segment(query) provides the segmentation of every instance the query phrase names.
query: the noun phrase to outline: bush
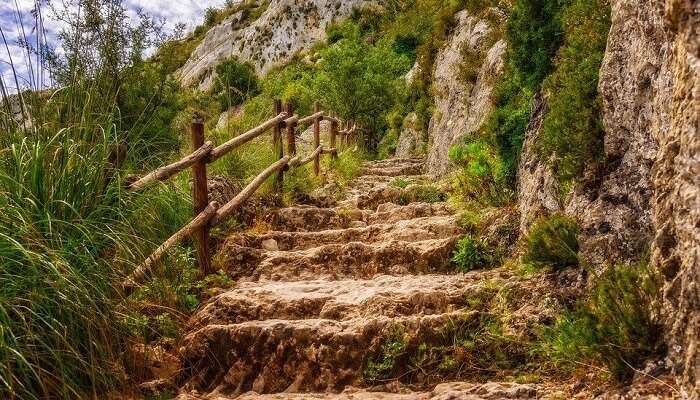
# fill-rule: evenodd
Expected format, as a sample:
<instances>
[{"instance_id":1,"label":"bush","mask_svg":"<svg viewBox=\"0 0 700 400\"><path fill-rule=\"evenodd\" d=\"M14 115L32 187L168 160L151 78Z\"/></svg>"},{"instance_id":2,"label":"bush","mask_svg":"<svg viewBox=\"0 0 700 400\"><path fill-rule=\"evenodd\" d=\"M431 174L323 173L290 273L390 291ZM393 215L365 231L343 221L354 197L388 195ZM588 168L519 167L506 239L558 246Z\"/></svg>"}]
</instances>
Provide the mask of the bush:
<instances>
[{"instance_id":1,"label":"bush","mask_svg":"<svg viewBox=\"0 0 700 400\"><path fill-rule=\"evenodd\" d=\"M473 235L467 235L458 241L452 260L452 261L460 272L467 272L472 270L481 268L491 263L488 245L486 241Z\"/></svg>"},{"instance_id":2,"label":"bush","mask_svg":"<svg viewBox=\"0 0 700 400\"><path fill-rule=\"evenodd\" d=\"M218 94L218 98L221 112L225 111L232 107L242 104L246 100L259 93L258 82L255 70L250 63L241 63L234 57L216 66L216 80L211 92Z\"/></svg>"},{"instance_id":3,"label":"bush","mask_svg":"<svg viewBox=\"0 0 700 400\"><path fill-rule=\"evenodd\" d=\"M556 269L578 266L579 262L578 257L579 247L577 237L580 231L579 225L574 219L561 215L552 215L552 216L540 219L534 223L525 239L526 249L523 258L523 262L538 269L549 267Z\"/></svg>"},{"instance_id":4,"label":"bush","mask_svg":"<svg viewBox=\"0 0 700 400\"><path fill-rule=\"evenodd\" d=\"M563 181L573 179L581 175L587 166L593 166L603 158L603 128L600 113L600 104L597 91L600 67L604 56L610 24L610 6L607 0L573 0L572 4L565 10L563 18L566 29L565 42L556 59L556 71L543 83L543 89L548 95L548 112L545 117L541 135L538 140L537 149L542 159L550 159L553 154L553 168L558 178Z\"/></svg>"},{"instance_id":5,"label":"bush","mask_svg":"<svg viewBox=\"0 0 700 400\"><path fill-rule=\"evenodd\" d=\"M468 138L461 144L452 147L449 154L452 161L462 168L454 173L452 186L455 192L465 200L487 205L499 206L508 203L512 198L512 193L507 186L502 161L485 141Z\"/></svg>"},{"instance_id":6,"label":"bush","mask_svg":"<svg viewBox=\"0 0 700 400\"><path fill-rule=\"evenodd\" d=\"M594 288L588 299L575 310L567 313L558 319L554 326L546 330L543 348L545 352L556 364L563 365L574 363L592 363L605 365L616 379L623 382L629 382L634 373L634 369L642 366L644 360L657 351L660 328L653 320L654 311L658 304L660 286L659 281L646 262L637 265L612 267L594 280Z\"/></svg>"},{"instance_id":7,"label":"bush","mask_svg":"<svg viewBox=\"0 0 700 400\"><path fill-rule=\"evenodd\" d=\"M530 119L530 103L533 96L539 89L544 79L553 70L553 58L562 43L563 31L560 15L564 6L570 0L516 0L507 22L506 33L508 48L506 55L504 73L494 87L494 108L487 118L484 128L485 135L493 145L503 162L503 174L509 187L515 187L517 166L524 139L526 129Z\"/></svg>"}]
</instances>

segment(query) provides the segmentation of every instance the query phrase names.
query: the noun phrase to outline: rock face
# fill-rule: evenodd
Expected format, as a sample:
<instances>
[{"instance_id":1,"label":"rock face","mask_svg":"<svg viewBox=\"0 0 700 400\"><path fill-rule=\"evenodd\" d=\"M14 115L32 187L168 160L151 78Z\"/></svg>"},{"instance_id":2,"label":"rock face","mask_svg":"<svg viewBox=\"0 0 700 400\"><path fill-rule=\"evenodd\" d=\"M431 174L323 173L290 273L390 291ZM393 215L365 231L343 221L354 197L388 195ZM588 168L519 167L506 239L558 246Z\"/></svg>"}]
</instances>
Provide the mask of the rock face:
<instances>
[{"instance_id":1,"label":"rock face","mask_svg":"<svg viewBox=\"0 0 700 400\"><path fill-rule=\"evenodd\" d=\"M249 61L259 73L264 73L274 66L288 62L296 52L307 49L315 42L324 39L326 26L334 20L348 15L352 9L371 2L363 0L271 0L267 8L257 20L251 22L247 18L247 11L243 10L231 15L218 25L209 30L201 44L197 47L179 73L182 84L189 87L197 86L206 91L212 84L216 65L235 55L240 61Z\"/></svg>"},{"instance_id":2,"label":"rock face","mask_svg":"<svg viewBox=\"0 0 700 400\"><path fill-rule=\"evenodd\" d=\"M664 309L661 316L670 358L674 363L674 371L687 394L700 392L700 352L697 347L700 328L700 156L699 112L700 108L700 67L699 2L689 0L617 0L612 2L612 25L605 57L601 70L599 89L603 103L602 115L605 127L605 167L595 179L588 179L577 187L566 207L567 213L578 216L582 223L582 254L595 265L636 261L651 247L652 265L657 266L666 278Z\"/></svg>"},{"instance_id":3,"label":"rock face","mask_svg":"<svg viewBox=\"0 0 700 400\"><path fill-rule=\"evenodd\" d=\"M417 116L415 112L412 112L404 119L401 133L399 137L396 149L395 156L402 158L410 157L422 151L423 145L423 140L422 133L417 124Z\"/></svg>"},{"instance_id":4,"label":"rock face","mask_svg":"<svg viewBox=\"0 0 700 400\"><path fill-rule=\"evenodd\" d=\"M604 145L605 167L594 176L586 178L577 186L566 207L566 213L580 217L583 233L581 240L582 255L594 264L635 261L642 255L653 237L652 211L650 202L652 197L651 169L659 147L652 134L653 130L668 130L667 106L671 96L672 73L668 67L668 48L669 38L664 28L659 2L654 0L644 1L612 1L612 24L606 52L600 74L599 92L602 99L602 115L605 131Z\"/></svg>"},{"instance_id":5,"label":"rock face","mask_svg":"<svg viewBox=\"0 0 700 400\"><path fill-rule=\"evenodd\" d=\"M700 352L697 347L700 327L700 123L700 2L691 0L613 0L612 5L612 24L599 81L604 127L604 166L592 176L583 177L565 203L565 213L578 217L583 229L580 239L582 256L595 266L635 262L650 251L652 264L665 276L663 309L658 319L665 325L664 333L674 373L688 398L700 392ZM536 98L533 104L534 115L527 135L519 172L519 201L522 214L521 229L526 229L531 215L539 210L545 213L557 210L549 196L554 188L548 169L532 152L530 142L536 133L541 107L540 100Z\"/></svg>"},{"instance_id":6,"label":"rock face","mask_svg":"<svg viewBox=\"0 0 700 400\"><path fill-rule=\"evenodd\" d=\"M549 214L561 210L562 206L558 196L558 183L547 164L540 159L536 153L534 147L541 129L547 109L546 102L542 94L537 94L532 101L532 115L526 133L521 157L518 168L517 180L518 184L518 202L520 213L520 234L526 234L533 222L540 216Z\"/></svg>"},{"instance_id":7,"label":"rock face","mask_svg":"<svg viewBox=\"0 0 700 400\"><path fill-rule=\"evenodd\" d=\"M660 150L652 169L653 199L653 218L657 228L652 248L652 262L660 268L667 281L664 296L663 318L666 325L666 337L671 358L675 363L675 371L690 399L700 394L700 352L698 348L700 325L700 4L693 0L667 0L665 6L665 19L670 37L668 53L670 70L673 77L673 84L668 90L672 93L668 105L668 125L655 126L652 132Z\"/></svg>"},{"instance_id":8,"label":"rock face","mask_svg":"<svg viewBox=\"0 0 700 400\"><path fill-rule=\"evenodd\" d=\"M434 73L435 103L436 110L431 120L429 130L429 147L426 172L432 175L443 175L448 172L450 163L448 155L450 147L462 138L479 129L483 124L492 106L490 95L494 84L502 70L506 44L502 40L485 50L485 56L476 81L473 85L460 83L458 76L462 57L461 49L466 45L473 50L482 49L490 31L487 21L470 16L467 11L462 11L455 15L457 26L445 46L437 55Z\"/></svg>"}]
</instances>

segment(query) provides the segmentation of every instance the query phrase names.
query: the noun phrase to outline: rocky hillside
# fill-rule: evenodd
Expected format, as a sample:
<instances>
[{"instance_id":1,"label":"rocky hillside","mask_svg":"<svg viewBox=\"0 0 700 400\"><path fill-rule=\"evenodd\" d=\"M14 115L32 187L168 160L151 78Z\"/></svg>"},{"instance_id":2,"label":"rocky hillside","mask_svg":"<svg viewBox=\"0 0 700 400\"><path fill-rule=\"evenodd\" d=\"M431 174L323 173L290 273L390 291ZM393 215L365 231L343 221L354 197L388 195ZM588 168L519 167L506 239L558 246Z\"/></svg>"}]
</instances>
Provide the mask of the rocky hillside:
<instances>
[{"instance_id":1,"label":"rocky hillside","mask_svg":"<svg viewBox=\"0 0 700 400\"><path fill-rule=\"evenodd\" d=\"M208 89L212 84L215 66L232 56L251 63L259 73L263 74L275 65L287 63L297 53L308 48L316 42L325 38L325 30L330 22L347 16L353 8L370 2L366 0L270 0L264 12L254 20L249 20L249 10L243 7L209 30L201 43L194 51L187 62L179 72L181 82L187 86L196 86L202 89Z\"/></svg>"},{"instance_id":2,"label":"rocky hillside","mask_svg":"<svg viewBox=\"0 0 700 400\"><path fill-rule=\"evenodd\" d=\"M535 221L549 215L573 216L580 225L578 239L581 261L599 271L618 264L632 265L647 258L663 277L663 305L655 319L662 325L666 352L662 363L676 376L683 394L691 398L700 391L700 352L697 347L700 324L700 168L700 82L700 4L693 0L610 0L611 22L607 44L599 71L596 102L603 131L599 152L574 175L562 180L555 158L562 156L555 151L543 152L545 118L551 113L552 82L537 86L534 94L528 98L525 136L508 144L519 148L512 179L521 235L525 238ZM396 156L425 155L427 175L443 178L459 168L449 158L450 149L466 139L479 138L493 108L497 82L504 72L508 43L499 21L468 9L455 13L453 25L435 53L428 71L419 71L420 57L406 80L418 79L415 74L429 75L432 106L428 126L421 127L416 109L403 115L396 150ZM352 9L366 1L273 0L258 19L247 21L241 9L210 30L179 73L183 84L206 89L211 85L215 66L232 55L251 62L260 75L324 38L327 24L351 14ZM278 264L289 261L295 268L291 275L300 274L314 259L314 269L333 260L305 250L290 260L275 259L265 252L253 257L269 269L265 273L276 279L289 277L274 275ZM251 378L264 387L268 378L231 376L229 384L249 385ZM344 327L339 323L333 327L305 326L306 331L328 331L334 339ZM203 350L193 345L192 360L204 357ZM204 333L206 337L228 338L229 332ZM268 288L268 296L283 296ZM224 297L221 301L243 301ZM365 251L357 248L347 254ZM257 330L273 328L254 326Z\"/></svg>"}]
</instances>

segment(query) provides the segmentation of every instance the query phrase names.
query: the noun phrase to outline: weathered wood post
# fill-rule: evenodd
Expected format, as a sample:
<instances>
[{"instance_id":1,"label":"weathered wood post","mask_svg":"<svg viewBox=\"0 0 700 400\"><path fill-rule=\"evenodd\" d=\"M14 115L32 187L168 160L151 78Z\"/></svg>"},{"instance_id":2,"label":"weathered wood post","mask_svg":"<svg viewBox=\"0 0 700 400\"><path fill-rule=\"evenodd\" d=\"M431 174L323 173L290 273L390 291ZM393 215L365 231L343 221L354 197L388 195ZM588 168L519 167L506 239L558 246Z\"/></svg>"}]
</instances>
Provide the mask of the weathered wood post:
<instances>
[{"instance_id":1,"label":"weathered wood post","mask_svg":"<svg viewBox=\"0 0 700 400\"><path fill-rule=\"evenodd\" d=\"M193 215L196 217L206 209L208 205L208 187L206 165L206 160L201 159L192 165L193 179ZM209 225L205 225L195 230L192 236L195 243L197 260L201 274L206 276L212 273L211 268L209 242ZM192 124L191 129L191 137L194 151L204 145L204 125L201 119L195 119Z\"/></svg>"},{"instance_id":2,"label":"weathered wood post","mask_svg":"<svg viewBox=\"0 0 700 400\"><path fill-rule=\"evenodd\" d=\"M320 145L320 125L321 117L315 117L313 123L314 144L313 146L316 150ZM319 153L314 159L314 172L317 177L320 173L320 159L321 155ZM320 111L320 106L317 100L314 104L314 115Z\"/></svg>"},{"instance_id":3,"label":"weathered wood post","mask_svg":"<svg viewBox=\"0 0 700 400\"><path fill-rule=\"evenodd\" d=\"M337 156L336 137L338 132L338 124L337 119L332 119L331 122L330 143L331 148L336 150L333 154L333 158L337 158Z\"/></svg>"},{"instance_id":4,"label":"weathered wood post","mask_svg":"<svg viewBox=\"0 0 700 400\"><path fill-rule=\"evenodd\" d=\"M288 155L292 157L296 155L295 130L296 130L297 122L293 121L287 125L287 143ZM293 104L287 103L286 107L286 111L288 114L288 118L291 118L293 115Z\"/></svg>"},{"instance_id":5,"label":"weathered wood post","mask_svg":"<svg viewBox=\"0 0 700 400\"><path fill-rule=\"evenodd\" d=\"M273 127L273 148L278 159L284 158L284 149L282 143L282 128L285 122L280 122ZM280 170L277 174L275 179L274 186L276 192L280 193L282 192L284 171ZM274 99L274 109L273 111L275 116L279 115L283 111L282 106L282 101L279 99Z\"/></svg>"}]
</instances>

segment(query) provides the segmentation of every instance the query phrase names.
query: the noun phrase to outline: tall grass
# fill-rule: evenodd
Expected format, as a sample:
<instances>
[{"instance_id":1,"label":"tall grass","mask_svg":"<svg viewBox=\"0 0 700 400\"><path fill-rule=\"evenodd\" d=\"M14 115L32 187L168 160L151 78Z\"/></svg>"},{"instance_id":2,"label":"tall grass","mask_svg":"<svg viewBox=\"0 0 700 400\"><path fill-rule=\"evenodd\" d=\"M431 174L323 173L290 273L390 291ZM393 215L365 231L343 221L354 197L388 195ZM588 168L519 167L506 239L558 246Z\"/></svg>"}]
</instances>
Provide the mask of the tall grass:
<instances>
[{"instance_id":1,"label":"tall grass","mask_svg":"<svg viewBox=\"0 0 700 400\"><path fill-rule=\"evenodd\" d=\"M182 184L134 195L123 192L125 173L143 168L146 160L167 158L178 140L166 129L172 106L162 94L169 84L138 59L152 24L144 21L134 29L121 19L125 11L119 1L90 0L81 2L88 15L61 14L70 24L61 36L81 39L64 43L65 55L49 54L42 48L36 54L40 68L50 67L55 88L30 85L27 91L11 94L4 81L0 111L0 299L0 399L96 398L125 378L121 360L126 341L120 322L125 317L115 285L153 246L190 217L183 209ZM17 116L9 106L12 101L22 105L23 112ZM24 30L43 36L41 24ZM15 82L21 82L14 67ZM38 2L35 12L42 13Z\"/></svg>"}]
</instances>

